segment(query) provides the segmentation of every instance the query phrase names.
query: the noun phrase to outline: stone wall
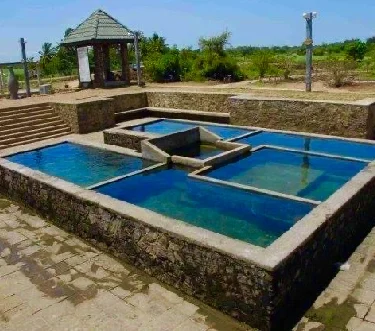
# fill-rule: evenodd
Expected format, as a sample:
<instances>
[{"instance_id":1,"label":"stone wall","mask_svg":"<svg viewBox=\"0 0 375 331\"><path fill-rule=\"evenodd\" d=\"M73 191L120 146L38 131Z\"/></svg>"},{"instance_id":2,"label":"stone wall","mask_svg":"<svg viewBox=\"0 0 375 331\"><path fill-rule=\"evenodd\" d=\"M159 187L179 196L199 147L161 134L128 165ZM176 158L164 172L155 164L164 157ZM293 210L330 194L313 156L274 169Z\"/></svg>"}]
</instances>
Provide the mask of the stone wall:
<instances>
[{"instance_id":1,"label":"stone wall","mask_svg":"<svg viewBox=\"0 0 375 331\"><path fill-rule=\"evenodd\" d=\"M272 274L253 264L236 259L229 255L188 240L170 232L117 212L115 207L102 207L109 198L77 187L69 183L53 181L48 182L47 176L34 175L8 165L0 164L0 191L34 209L58 226L65 229L109 250L117 256L144 270L151 275L237 318L263 330L271 330L270 317L272 310Z\"/></svg>"},{"instance_id":2,"label":"stone wall","mask_svg":"<svg viewBox=\"0 0 375 331\"><path fill-rule=\"evenodd\" d=\"M51 104L55 113L59 115L62 120L72 128L72 132L81 134L98 131L113 127L115 124L115 119L114 102L110 99L95 99L97 100L86 101L56 102Z\"/></svg>"},{"instance_id":3,"label":"stone wall","mask_svg":"<svg viewBox=\"0 0 375 331\"><path fill-rule=\"evenodd\" d=\"M137 134L132 134L131 132L119 129L113 129L111 130L107 130L103 132L105 145L106 144L113 145L115 145L135 150L139 152L142 150L141 145L142 140L148 139L147 137L143 137Z\"/></svg>"},{"instance_id":4,"label":"stone wall","mask_svg":"<svg viewBox=\"0 0 375 331\"><path fill-rule=\"evenodd\" d=\"M374 195L375 189L375 173L374 169L364 174L360 173L339 192L320 207L326 207L326 215L310 215L310 219L323 217L320 227L284 261L274 270L275 290L276 296L274 304L276 308L273 323L277 325L283 325L283 329L288 329L297 322L293 318L300 313L304 313L312 304L338 271L337 263L344 263L375 225L375 211L374 207L375 199ZM292 319L285 319L286 315ZM363 179L357 180L360 176Z\"/></svg>"},{"instance_id":5,"label":"stone wall","mask_svg":"<svg viewBox=\"0 0 375 331\"><path fill-rule=\"evenodd\" d=\"M229 113L229 97L233 96L233 94L216 93L204 93L182 92L147 92L147 99L149 107L156 107L171 108L191 110L196 110L208 112L220 112Z\"/></svg>"},{"instance_id":6,"label":"stone wall","mask_svg":"<svg viewBox=\"0 0 375 331\"><path fill-rule=\"evenodd\" d=\"M323 101L283 100L261 99L250 97L239 96L230 98L230 103L231 123L239 125L248 125L283 130L310 132L347 137L368 138L375 138L374 134L375 124L373 117L374 110L369 103L343 103Z\"/></svg>"},{"instance_id":7,"label":"stone wall","mask_svg":"<svg viewBox=\"0 0 375 331\"><path fill-rule=\"evenodd\" d=\"M146 93L142 92L138 93L127 93L116 95L111 97L114 101L114 107L115 113L117 113L130 110L135 109L143 108L147 106L147 100Z\"/></svg>"},{"instance_id":8,"label":"stone wall","mask_svg":"<svg viewBox=\"0 0 375 331\"><path fill-rule=\"evenodd\" d=\"M262 98L244 95L236 96L232 94L215 93L181 92L147 92L148 107L161 107L187 109L211 112L220 112L231 113L231 124L237 125L254 126L284 130L310 132L347 137L366 138L375 139L375 105L372 101L352 102L315 101L282 99Z\"/></svg>"}]
</instances>

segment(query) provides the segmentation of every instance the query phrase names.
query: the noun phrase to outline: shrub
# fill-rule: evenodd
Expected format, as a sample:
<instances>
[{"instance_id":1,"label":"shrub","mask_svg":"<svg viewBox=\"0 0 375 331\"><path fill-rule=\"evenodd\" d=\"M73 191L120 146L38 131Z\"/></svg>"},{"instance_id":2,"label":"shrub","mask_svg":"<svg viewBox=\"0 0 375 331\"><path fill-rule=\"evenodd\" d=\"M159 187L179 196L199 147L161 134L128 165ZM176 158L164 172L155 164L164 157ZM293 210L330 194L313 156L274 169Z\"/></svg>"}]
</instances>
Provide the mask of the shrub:
<instances>
[{"instance_id":1,"label":"shrub","mask_svg":"<svg viewBox=\"0 0 375 331\"><path fill-rule=\"evenodd\" d=\"M262 78L265 76L270 69L271 64L273 60L273 54L268 50L260 50L256 52L255 52L253 56L252 57L251 56L252 64L258 73L259 77Z\"/></svg>"},{"instance_id":2,"label":"shrub","mask_svg":"<svg viewBox=\"0 0 375 331\"><path fill-rule=\"evenodd\" d=\"M339 58L335 56L329 56L325 62L324 65L327 75L327 81L330 86L337 87L341 87L349 83L351 79L350 75L350 71L356 68L356 64L353 60Z\"/></svg>"}]
</instances>

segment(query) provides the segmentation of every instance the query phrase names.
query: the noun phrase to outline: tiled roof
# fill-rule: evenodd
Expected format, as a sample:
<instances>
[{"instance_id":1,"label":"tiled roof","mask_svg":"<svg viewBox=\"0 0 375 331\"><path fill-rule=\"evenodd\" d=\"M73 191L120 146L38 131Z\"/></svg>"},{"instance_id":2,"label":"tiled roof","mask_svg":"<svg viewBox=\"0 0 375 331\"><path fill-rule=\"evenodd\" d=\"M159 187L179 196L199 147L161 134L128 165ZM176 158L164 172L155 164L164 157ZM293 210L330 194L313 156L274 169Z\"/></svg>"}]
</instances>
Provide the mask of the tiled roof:
<instances>
[{"instance_id":1,"label":"tiled roof","mask_svg":"<svg viewBox=\"0 0 375 331\"><path fill-rule=\"evenodd\" d=\"M102 42L132 41L134 40L134 33L115 19L102 10L99 9L92 14L66 37L65 37L61 44L86 44L98 42Z\"/></svg>"}]
</instances>

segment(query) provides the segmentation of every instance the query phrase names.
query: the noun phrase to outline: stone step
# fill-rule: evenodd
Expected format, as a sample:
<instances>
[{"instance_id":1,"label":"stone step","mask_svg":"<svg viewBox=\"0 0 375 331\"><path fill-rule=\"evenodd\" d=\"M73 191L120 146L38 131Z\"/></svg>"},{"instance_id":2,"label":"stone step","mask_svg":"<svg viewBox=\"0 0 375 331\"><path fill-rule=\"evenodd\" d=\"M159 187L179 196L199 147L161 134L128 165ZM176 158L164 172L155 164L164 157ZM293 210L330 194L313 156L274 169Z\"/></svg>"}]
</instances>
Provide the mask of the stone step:
<instances>
[{"instance_id":1,"label":"stone step","mask_svg":"<svg viewBox=\"0 0 375 331\"><path fill-rule=\"evenodd\" d=\"M52 109L39 109L32 112L15 111L9 114L9 113L4 114L6 115L0 114L0 120L14 119L37 115L42 114L50 114L54 115Z\"/></svg>"},{"instance_id":2,"label":"stone step","mask_svg":"<svg viewBox=\"0 0 375 331\"><path fill-rule=\"evenodd\" d=\"M40 106L42 107L28 108L22 109L18 109L6 110L0 111L0 117L1 119L4 115L5 116L22 113L25 114L30 114L43 110L49 110L52 112L53 112L53 108L49 106Z\"/></svg>"},{"instance_id":3,"label":"stone step","mask_svg":"<svg viewBox=\"0 0 375 331\"><path fill-rule=\"evenodd\" d=\"M51 125L47 123L38 127L39 128L27 127L26 129L20 130L15 130L17 131L11 133L7 132L4 135L4 132L0 132L0 140L2 140L12 138L21 137L34 134L34 133L43 132L49 132L58 129L64 129L68 130L69 133L70 129L67 125L63 123Z\"/></svg>"},{"instance_id":4,"label":"stone step","mask_svg":"<svg viewBox=\"0 0 375 331\"><path fill-rule=\"evenodd\" d=\"M12 125L1 127L0 128L0 135L4 135L13 133L26 131L28 130L41 128L46 126L52 126L65 125L68 127L60 118L51 121L39 120L31 121L27 123L21 123L17 125Z\"/></svg>"},{"instance_id":5,"label":"stone step","mask_svg":"<svg viewBox=\"0 0 375 331\"><path fill-rule=\"evenodd\" d=\"M61 133L59 134L55 134L40 138L35 138L14 143L7 145L8 146L1 145L0 149L3 149L17 146L22 145L24 145L40 141L48 139L56 138L61 137L67 135L67 133Z\"/></svg>"},{"instance_id":6,"label":"stone step","mask_svg":"<svg viewBox=\"0 0 375 331\"><path fill-rule=\"evenodd\" d=\"M23 110L23 111L28 110L42 109L46 108L51 107L48 103L44 103L40 104L30 105L11 107L3 108L0 108L0 115L3 113L14 111L18 111Z\"/></svg>"},{"instance_id":7,"label":"stone step","mask_svg":"<svg viewBox=\"0 0 375 331\"><path fill-rule=\"evenodd\" d=\"M48 139L48 137L53 136L60 134L62 135L66 135L70 133L70 129L68 129L64 127L64 128L57 129L45 132L45 131L35 133L31 134L27 134L21 137L18 137L3 139L0 138L0 145L13 146L15 145L13 144L23 144L27 142L28 141L35 139L43 140L44 139Z\"/></svg>"},{"instance_id":8,"label":"stone step","mask_svg":"<svg viewBox=\"0 0 375 331\"><path fill-rule=\"evenodd\" d=\"M22 123L26 123L30 121L39 119L43 120L47 120L53 118L59 118L55 114L49 113L45 114L39 114L30 116L26 116L19 118L14 119L14 118L2 120L0 119L0 127L2 127L5 125L18 124Z\"/></svg>"}]
</instances>

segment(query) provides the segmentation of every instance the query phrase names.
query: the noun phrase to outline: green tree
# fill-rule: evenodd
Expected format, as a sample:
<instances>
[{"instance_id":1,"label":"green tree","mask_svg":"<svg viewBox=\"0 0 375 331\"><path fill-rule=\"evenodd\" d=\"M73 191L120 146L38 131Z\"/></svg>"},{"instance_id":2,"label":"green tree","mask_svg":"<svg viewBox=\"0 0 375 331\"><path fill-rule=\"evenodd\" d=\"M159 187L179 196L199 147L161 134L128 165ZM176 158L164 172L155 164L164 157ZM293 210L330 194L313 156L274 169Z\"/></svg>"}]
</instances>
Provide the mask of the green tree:
<instances>
[{"instance_id":1,"label":"green tree","mask_svg":"<svg viewBox=\"0 0 375 331\"><path fill-rule=\"evenodd\" d=\"M200 49L204 52L207 52L211 54L216 54L220 56L225 56L225 48L229 45L229 41L232 34L228 31L226 31L221 34L217 36L206 38L201 37L199 40L199 45Z\"/></svg>"},{"instance_id":2,"label":"green tree","mask_svg":"<svg viewBox=\"0 0 375 331\"><path fill-rule=\"evenodd\" d=\"M271 53L271 51L267 49L261 49L254 53L255 54L251 57L252 63L252 64L258 73L260 78L264 78L267 73L270 69L272 62L274 59L273 53Z\"/></svg>"},{"instance_id":3,"label":"green tree","mask_svg":"<svg viewBox=\"0 0 375 331\"><path fill-rule=\"evenodd\" d=\"M40 52L39 50L40 60L40 64L42 71L46 73L46 74L50 74L50 72L45 72L50 70L47 69L47 68L50 63L52 60L52 59L56 54L56 49L57 48L53 47L52 43L50 43L46 42L42 44L42 48Z\"/></svg>"},{"instance_id":4,"label":"green tree","mask_svg":"<svg viewBox=\"0 0 375 331\"><path fill-rule=\"evenodd\" d=\"M367 44L359 40L357 40L352 42L351 42L346 45L346 53L348 58L353 60L356 61L361 61L364 59L367 49Z\"/></svg>"}]
</instances>

